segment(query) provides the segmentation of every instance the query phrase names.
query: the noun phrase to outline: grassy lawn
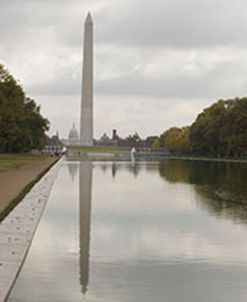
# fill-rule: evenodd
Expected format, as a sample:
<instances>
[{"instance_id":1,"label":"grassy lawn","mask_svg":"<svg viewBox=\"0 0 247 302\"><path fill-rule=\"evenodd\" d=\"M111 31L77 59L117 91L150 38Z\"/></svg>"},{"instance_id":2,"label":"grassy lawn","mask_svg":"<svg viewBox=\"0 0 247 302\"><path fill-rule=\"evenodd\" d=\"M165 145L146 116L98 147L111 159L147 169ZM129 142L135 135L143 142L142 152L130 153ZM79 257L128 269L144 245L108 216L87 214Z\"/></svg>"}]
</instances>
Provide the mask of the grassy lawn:
<instances>
[{"instance_id":1,"label":"grassy lawn","mask_svg":"<svg viewBox=\"0 0 247 302\"><path fill-rule=\"evenodd\" d=\"M16 169L26 164L36 160L39 160L48 158L48 156L46 155L36 154L32 154L26 153L28 154L0 154L0 172L7 171L7 170Z\"/></svg>"},{"instance_id":2,"label":"grassy lawn","mask_svg":"<svg viewBox=\"0 0 247 302\"><path fill-rule=\"evenodd\" d=\"M108 146L69 146L66 148L73 150L77 150L81 152L85 152L100 153L117 153L127 151L128 151L132 148L126 147Z\"/></svg>"}]
</instances>

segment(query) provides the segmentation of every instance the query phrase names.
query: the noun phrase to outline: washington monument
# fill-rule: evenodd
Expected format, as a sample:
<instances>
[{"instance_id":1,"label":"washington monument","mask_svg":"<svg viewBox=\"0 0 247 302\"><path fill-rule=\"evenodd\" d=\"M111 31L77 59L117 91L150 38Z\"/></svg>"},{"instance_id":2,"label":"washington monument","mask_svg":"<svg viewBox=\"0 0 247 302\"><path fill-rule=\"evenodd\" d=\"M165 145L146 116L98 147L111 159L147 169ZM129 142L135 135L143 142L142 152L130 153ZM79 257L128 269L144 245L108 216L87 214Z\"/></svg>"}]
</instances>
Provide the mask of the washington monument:
<instances>
[{"instance_id":1,"label":"washington monument","mask_svg":"<svg viewBox=\"0 0 247 302\"><path fill-rule=\"evenodd\" d=\"M84 30L84 42L83 59L82 82L81 108L80 133L80 145L85 146L93 146L93 22L90 13L88 13L85 23Z\"/></svg>"}]
</instances>

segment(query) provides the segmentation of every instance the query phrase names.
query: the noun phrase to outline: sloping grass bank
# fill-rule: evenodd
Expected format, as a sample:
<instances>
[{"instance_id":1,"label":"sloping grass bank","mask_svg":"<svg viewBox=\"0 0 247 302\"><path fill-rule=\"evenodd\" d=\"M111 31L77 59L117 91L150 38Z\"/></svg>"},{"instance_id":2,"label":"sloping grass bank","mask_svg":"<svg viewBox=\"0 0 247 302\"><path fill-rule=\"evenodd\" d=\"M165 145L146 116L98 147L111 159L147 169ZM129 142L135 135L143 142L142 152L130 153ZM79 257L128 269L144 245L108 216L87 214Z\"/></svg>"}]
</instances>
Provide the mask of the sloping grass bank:
<instances>
[{"instance_id":1,"label":"sloping grass bank","mask_svg":"<svg viewBox=\"0 0 247 302\"><path fill-rule=\"evenodd\" d=\"M0 221L2 221L8 214L23 198L30 190L36 182L40 180L43 175L53 166L59 158L51 157L42 155L26 154L1 154L0 157Z\"/></svg>"},{"instance_id":2,"label":"sloping grass bank","mask_svg":"<svg viewBox=\"0 0 247 302\"><path fill-rule=\"evenodd\" d=\"M48 155L38 154L24 153L22 154L0 154L0 172L8 171L9 170L13 169L17 169L26 164L32 163L33 161L42 160L48 159L49 157Z\"/></svg>"}]
</instances>

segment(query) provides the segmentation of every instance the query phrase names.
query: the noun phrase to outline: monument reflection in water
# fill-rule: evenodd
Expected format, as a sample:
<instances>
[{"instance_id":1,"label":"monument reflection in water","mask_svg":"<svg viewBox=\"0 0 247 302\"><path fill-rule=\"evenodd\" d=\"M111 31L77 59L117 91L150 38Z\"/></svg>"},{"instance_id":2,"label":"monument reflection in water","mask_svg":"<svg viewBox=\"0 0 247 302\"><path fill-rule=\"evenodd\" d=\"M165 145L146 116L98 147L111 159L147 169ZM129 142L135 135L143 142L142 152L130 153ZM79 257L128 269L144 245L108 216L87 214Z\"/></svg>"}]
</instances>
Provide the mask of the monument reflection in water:
<instances>
[{"instance_id":1,"label":"monument reflection in water","mask_svg":"<svg viewBox=\"0 0 247 302\"><path fill-rule=\"evenodd\" d=\"M92 163L88 161L89 162L81 162L79 166L79 212L80 230L79 234L80 238L80 281L82 289L82 293L84 294L86 293L89 281L89 268L90 246L90 239L91 217L91 211L92 189Z\"/></svg>"},{"instance_id":2,"label":"monument reflection in water","mask_svg":"<svg viewBox=\"0 0 247 302\"><path fill-rule=\"evenodd\" d=\"M93 165L91 161L83 161L79 163L79 227L80 227L79 234L79 255L80 277L81 291L84 296L87 292L89 284L90 270L90 244L91 222L92 195L92 187L93 169ZM137 176L140 169L138 163L130 165L123 166L122 164L118 165L113 161L111 165L112 174L112 178L115 178L117 173L118 169L128 169L131 174ZM68 166L72 181L74 181L74 179L77 174L77 168L78 166L73 164ZM102 165L102 170L107 169L111 166L107 165L106 166Z\"/></svg>"}]
</instances>

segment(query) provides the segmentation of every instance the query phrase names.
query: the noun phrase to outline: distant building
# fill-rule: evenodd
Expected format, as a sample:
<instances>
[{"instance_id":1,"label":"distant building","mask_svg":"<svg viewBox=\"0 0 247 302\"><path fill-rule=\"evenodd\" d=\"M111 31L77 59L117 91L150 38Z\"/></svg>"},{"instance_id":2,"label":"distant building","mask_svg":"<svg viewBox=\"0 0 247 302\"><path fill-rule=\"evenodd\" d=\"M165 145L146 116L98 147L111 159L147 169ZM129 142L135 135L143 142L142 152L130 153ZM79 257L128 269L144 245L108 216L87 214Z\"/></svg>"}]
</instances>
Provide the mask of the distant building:
<instances>
[{"instance_id":1,"label":"distant building","mask_svg":"<svg viewBox=\"0 0 247 302\"><path fill-rule=\"evenodd\" d=\"M68 144L69 145L78 145L79 143L79 136L78 132L75 127L75 126L74 122L72 128L69 132L67 145Z\"/></svg>"},{"instance_id":2,"label":"distant building","mask_svg":"<svg viewBox=\"0 0 247 302\"><path fill-rule=\"evenodd\" d=\"M112 136L112 144L116 146L118 145L120 140L122 139L118 136L117 131L116 129L113 129Z\"/></svg>"},{"instance_id":3,"label":"distant building","mask_svg":"<svg viewBox=\"0 0 247 302\"><path fill-rule=\"evenodd\" d=\"M105 133L101 136L99 140L95 140L95 145L113 146L117 146L119 141L120 141L121 138L117 135L117 132L115 128L112 133L112 137L111 138L106 134L108 133Z\"/></svg>"},{"instance_id":4,"label":"distant building","mask_svg":"<svg viewBox=\"0 0 247 302\"><path fill-rule=\"evenodd\" d=\"M98 144L101 145L107 145L111 144L111 140L107 134L105 132L100 138L98 141Z\"/></svg>"},{"instance_id":5,"label":"distant building","mask_svg":"<svg viewBox=\"0 0 247 302\"><path fill-rule=\"evenodd\" d=\"M105 132L98 140L94 140L94 144L97 145L112 146L127 147L134 148L132 147L139 148L151 148L154 143L158 137L159 136L149 136L145 139L142 139L136 131L133 135L128 135L127 137L123 138L121 138L118 134L116 129L113 129L111 138Z\"/></svg>"},{"instance_id":6,"label":"distant building","mask_svg":"<svg viewBox=\"0 0 247 302\"><path fill-rule=\"evenodd\" d=\"M59 133L57 131L56 134L51 137L46 136L46 143L42 150L42 152L47 154L58 155L63 153L63 144L59 137Z\"/></svg>"}]
</instances>

